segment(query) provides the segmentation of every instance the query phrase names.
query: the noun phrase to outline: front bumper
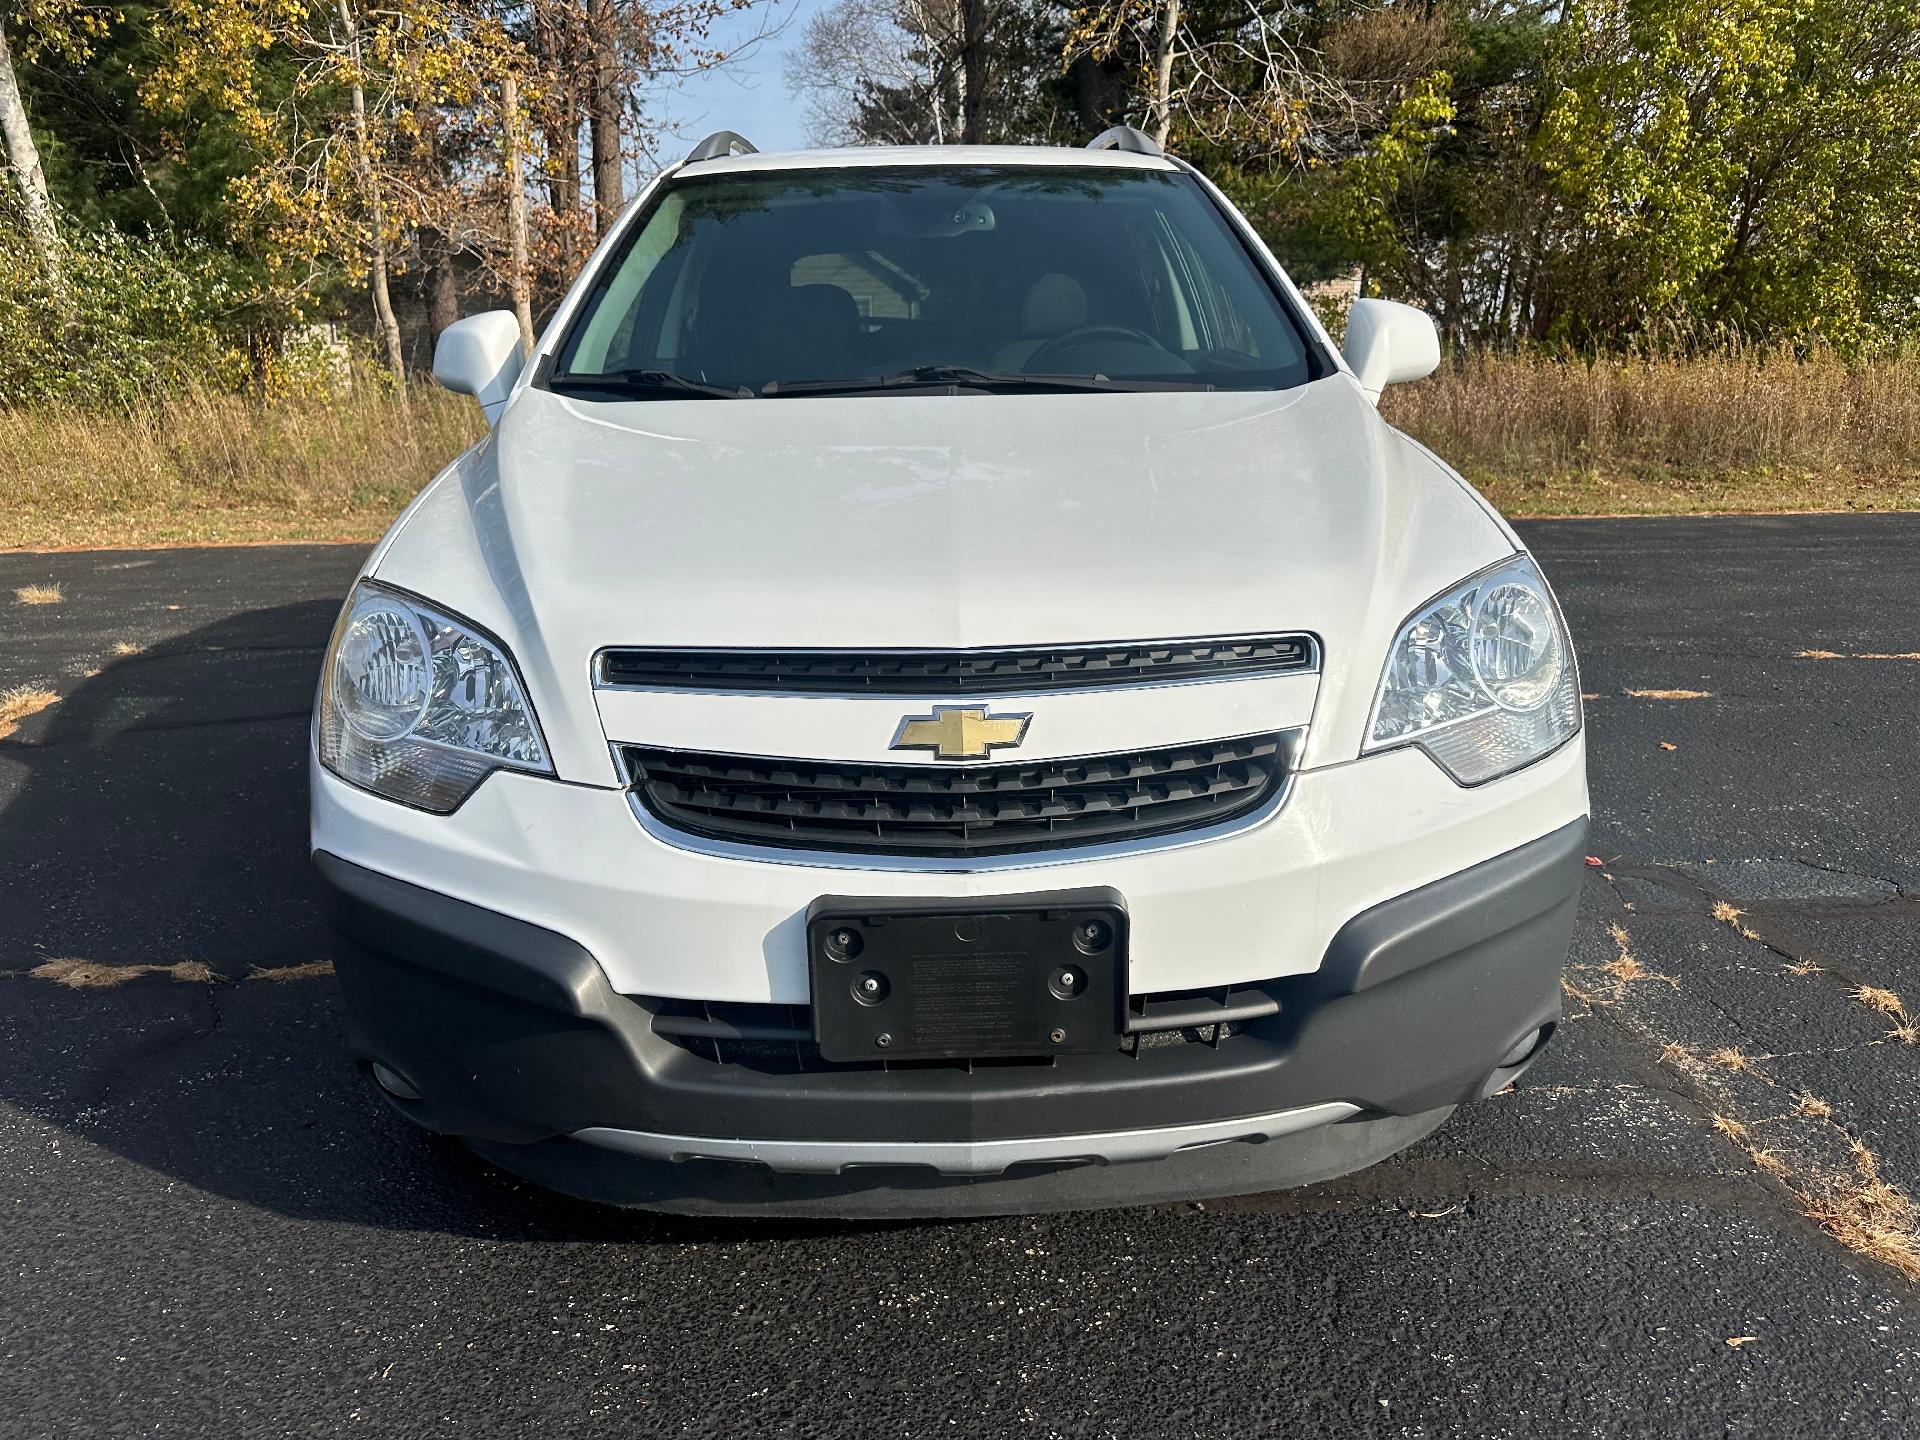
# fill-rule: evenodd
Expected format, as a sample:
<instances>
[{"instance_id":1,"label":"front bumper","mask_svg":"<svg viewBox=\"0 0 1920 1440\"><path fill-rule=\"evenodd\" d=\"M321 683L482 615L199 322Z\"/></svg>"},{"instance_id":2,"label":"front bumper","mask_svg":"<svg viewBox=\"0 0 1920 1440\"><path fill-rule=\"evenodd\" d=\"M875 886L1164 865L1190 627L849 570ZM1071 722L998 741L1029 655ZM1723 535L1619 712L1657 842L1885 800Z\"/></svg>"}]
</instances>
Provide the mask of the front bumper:
<instances>
[{"instance_id":1,"label":"front bumper","mask_svg":"<svg viewBox=\"0 0 1920 1440\"><path fill-rule=\"evenodd\" d=\"M1356 915L1582 818L1588 808L1582 740L1578 737L1554 754L1492 785L1463 790L1417 749L1403 749L1295 774L1279 807L1214 838L1169 837L1101 855L1064 851L940 866L795 851L717 854L643 824L624 792L505 771L491 775L453 815L430 815L355 789L317 764L311 769L313 850L560 934L593 956L614 992L716 1002L803 1005L810 1000L804 915L817 897L835 894L971 901L1004 895L1099 886L1119 891L1130 915L1129 979L1136 994L1261 982L1318 971L1334 937Z\"/></svg>"},{"instance_id":2,"label":"front bumper","mask_svg":"<svg viewBox=\"0 0 1920 1440\"><path fill-rule=\"evenodd\" d=\"M491 1158L553 1186L595 1198L685 1210L749 1207L839 1213L945 1213L1150 1200L1299 1183L1367 1165L1431 1129L1454 1106L1503 1086L1533 1059L1559 1013L1559 977L1577 904L1585 821L1578 818L1522 846L1369 908L1342 925L1312 971L1280 982L1281 1009L1222 1040L1013 1066L869 1066L780 1074L701 1056L655 1033L649 1008L614 988L596 955L558 932L317 852L356 1052L419 1097L394 1102L422 1126L466 1137Z\"/></svg>"}]
</instances>

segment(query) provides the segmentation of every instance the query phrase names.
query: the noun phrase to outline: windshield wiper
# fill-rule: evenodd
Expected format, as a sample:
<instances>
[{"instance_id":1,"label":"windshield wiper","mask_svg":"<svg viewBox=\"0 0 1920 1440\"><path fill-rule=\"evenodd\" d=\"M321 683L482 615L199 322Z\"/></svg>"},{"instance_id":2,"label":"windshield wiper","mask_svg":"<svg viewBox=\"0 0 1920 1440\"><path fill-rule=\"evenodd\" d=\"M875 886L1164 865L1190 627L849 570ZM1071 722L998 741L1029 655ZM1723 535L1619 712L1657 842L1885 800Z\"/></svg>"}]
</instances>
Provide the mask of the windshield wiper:
<instances>
[{"instance_id":1,"label":"windshield wiper","mask_svg":"<svg viewBox=\"0 0 1920 1440\"><path fill-rule=\"evenodd\" d=\"M735 399L750 395L750 390L706 384L672 372L653 368L629 368L600 374L563 372L551 375L546 382L551 389L569 391L598 391L630 399L657 398L692 398Z\"/></svg>"},{"instance_id":2,"label":"windshield wiper","mask_svg":"<svg viewBox=\"0 0 1920 1440\"><path fill-rule=\"evenodd\" d=\"M1113 379L1104 375L1030 374L989 372L958 365L923 365L888 375L815 380L767 382L761 393L769 397L931 389L954 387L991 392L1132 392L1174 390L1211 391L1215 386L1205 382Z\"/></svg>"}]
</instances>

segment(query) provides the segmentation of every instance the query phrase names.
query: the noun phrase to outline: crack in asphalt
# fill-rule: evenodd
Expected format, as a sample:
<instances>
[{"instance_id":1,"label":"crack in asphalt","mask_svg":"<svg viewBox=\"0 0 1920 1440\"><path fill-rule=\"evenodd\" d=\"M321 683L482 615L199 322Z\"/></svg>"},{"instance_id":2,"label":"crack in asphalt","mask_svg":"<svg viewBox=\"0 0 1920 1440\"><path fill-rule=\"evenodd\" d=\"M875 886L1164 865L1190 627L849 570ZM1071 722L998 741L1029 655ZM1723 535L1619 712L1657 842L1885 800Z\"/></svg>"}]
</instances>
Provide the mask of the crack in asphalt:
<instances>
[{"instance_id":1,"label":"crack in asphalt","mask_svg":"<svg viewBox=\"0 0 1920 1440\"><path fill-rule=\"evenodd\" d=\"M1783 919L1920 919L1920 899L1902 894L1885 897L1812 897L1797 901L1741 902L1729 892L1669 865L1645 863L1614 867L1614 873L1697 897L1701 908L1680 908L1673 912L1645 910L1631 912L1638 918L1676 918L1697 916L1712 919L1715 905L1731 906L1746 925L1735 931L1799 966L1812 967L1803 973L1823 979L1850 992L1872 986L1873 977L1850 966L1822 945L1804 940L1790 929L1774 923Z\"/></svg>"},{"instance_id":2,"label":"crack in asphalt","mask_svg":"<svg viewBox=\"0 0 1920 1440\"><path fill-rule=\"evenodd\" d=\"M1735 1046L1700 1055L1663 1032L1656 1015L1629 1013L1629 986L1624 983L1605 995L1588 994L1569 982L1568 993L1585 1007L1582 1017L1602 1022L1594 1033L1617 1064L1645 1078L1649 1065L1669 1078L1661 1088L1752 1165L1751 1184L1775 1197L1776 1217L1800 1233L1813 1235L1852 1267L1884 1284L1890 1274L1903 1295L1920 1299L1920 1284L1911 1272L1910 1200L1881 1180L1879 1156L1865 1144L1856 1127L1835 1117L1833 1106L1807 1091L1784 1113L1761 1115L1738 1094L1742 1080L1779 1093L1783 1086L1758 1067L1765 1058L1747 1055ZM1770 916L1759 916L1720 887L1671 863L1621 862L1617 857L1600 876L1629 922L1653 916L1631 909L1615 878L1635 879L1692 899L1693 905L1676 907L1678 917L1708 919L1727 926L1735 935L1839 984L1851 1004L1868 981L1778 923L1783 916L1815 917L1786 907L1857 897L1810 897L1804 902L1778 902ZM1685 1001L1710 1013L1737 1038L1746 1032L1746 1022L1711 994L1689 989ZM1777 1127L1797 1121L1817 1128L1787 1149L1772 1143ZM1892 1243L1878 1246L1848 1222L1862 1218L1885 1222ZM1840 1164L1820 1138L1828 1129L1845 1146L1848 1161ZM1875 911L1908 902L1903 893L1877 901ZM1624 953L1624 922L1608 923ZM1892 1212L1877 1214L1872 1207L1891 1198Z\"/></svg>"},{"instance_id":3,"label":"crack in asphalt","mask_svg":"<svg viewBox=\"0 0 1920 1440\"><path fill-rule=\"evenodd\" d=\"M224 1018L217 995L218 982L198 985L207 1008L208 1020L206 1024L151 1039L135 1046L116 1057L111 1065L96 1076L92 1084L71 1094L69 1098L77 1106L76 1125L83 1126L94 1121L112 1100L120 1081L138 1066L187 1048L218 1033L223 1027Z\"/></svg>"}]
</instances>

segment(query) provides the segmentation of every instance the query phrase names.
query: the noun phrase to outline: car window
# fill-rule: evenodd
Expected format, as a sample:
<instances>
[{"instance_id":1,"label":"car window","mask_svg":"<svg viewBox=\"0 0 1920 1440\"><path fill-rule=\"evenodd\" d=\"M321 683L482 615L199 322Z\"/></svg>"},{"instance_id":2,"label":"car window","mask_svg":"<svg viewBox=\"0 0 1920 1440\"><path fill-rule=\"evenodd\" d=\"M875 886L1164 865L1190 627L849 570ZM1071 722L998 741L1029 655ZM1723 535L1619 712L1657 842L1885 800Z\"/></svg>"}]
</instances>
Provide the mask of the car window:
<instances>
[{"instance_id":1,"label":"car window","mask_svg":"<svg viewBox=\"0 0 1920 1440\"><path fill-rule=\"evenodd\" d=\"M1177 171L984 167L887 167L751 172L674 180L605 265L558 350L555 380L646 373L747 394L959 367L991 376L1083 377L1192 387L1279 388L1305 383L1332 369L1219 208L1189 175Z\"/></svg>"}]
</instances>

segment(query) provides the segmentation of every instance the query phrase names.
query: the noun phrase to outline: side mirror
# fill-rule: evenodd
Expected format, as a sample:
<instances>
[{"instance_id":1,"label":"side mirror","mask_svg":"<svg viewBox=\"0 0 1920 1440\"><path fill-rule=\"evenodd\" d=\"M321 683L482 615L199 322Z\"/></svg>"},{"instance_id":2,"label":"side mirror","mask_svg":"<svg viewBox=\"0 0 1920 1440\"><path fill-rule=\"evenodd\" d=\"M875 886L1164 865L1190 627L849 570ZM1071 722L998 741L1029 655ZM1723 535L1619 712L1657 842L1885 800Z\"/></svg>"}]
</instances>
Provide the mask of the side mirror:
<instances>
[{"instance_id":1,"label":"side mirror","mask_svg":"<svg viewBox=\"0 0 1920 1440\"><path fill-rule=\"evenodd\" d=\"M439 336L434 353L433 376L448 391L473 395L479 402L489 424L496 423L524 364L518 321L512 311L491 311L468 317L448 326Z\"/></svg>"},{"instance_id":2,"label":"side mirror","mask_svg":"<svg viewBox=\"0 0 1920 1440\"><path fill-rule=\"evenodd\" d=\"M1427 314L1409 305L1378 299L1359 299L1353 303L1348 318L1342 353L1369 399L1377 404L1381 391L1388 385L1420 379L1432 373L1440 363L1439 333Z\"/></svg>"}]
</instances>

